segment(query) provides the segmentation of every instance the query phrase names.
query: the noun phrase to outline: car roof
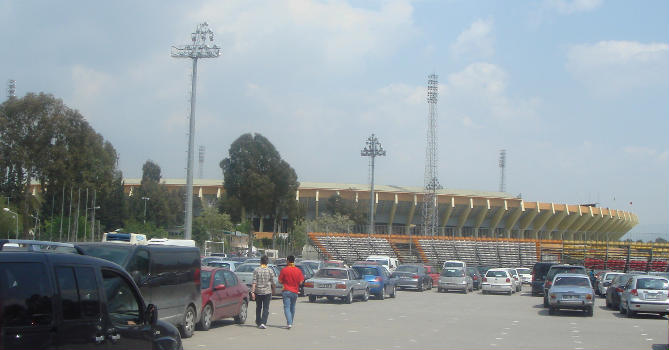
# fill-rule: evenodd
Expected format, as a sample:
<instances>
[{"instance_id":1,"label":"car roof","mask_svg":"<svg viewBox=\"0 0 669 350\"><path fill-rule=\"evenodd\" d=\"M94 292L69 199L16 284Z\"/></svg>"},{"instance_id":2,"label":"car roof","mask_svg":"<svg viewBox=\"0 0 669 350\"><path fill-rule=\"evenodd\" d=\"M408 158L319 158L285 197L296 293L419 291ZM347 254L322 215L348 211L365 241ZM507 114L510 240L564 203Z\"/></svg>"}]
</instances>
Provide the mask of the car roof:
<instances>
[{"instance_id":1,"label":"car roof","mask_svg":"<svg viewBox=\"0 0 669 350\"><path fill-rule=\"evenodd\" d=\"M663 276L652 275L648 274L644 274L642 275L632 275L632 278L636 279L643 278L655 279L668 280L668 278Z\"/></svg>"},{"instance_id":2,"label":"car roof","mask_svg":"<svg viewBox=\"0 0 669 350\"><path fill-rule=\"evenodd\" d=\"M570 273L560 273L555 275L555 278L560 277L576 277L585 279L589 279L587 275Z\"/></svg>"}]
</instances>

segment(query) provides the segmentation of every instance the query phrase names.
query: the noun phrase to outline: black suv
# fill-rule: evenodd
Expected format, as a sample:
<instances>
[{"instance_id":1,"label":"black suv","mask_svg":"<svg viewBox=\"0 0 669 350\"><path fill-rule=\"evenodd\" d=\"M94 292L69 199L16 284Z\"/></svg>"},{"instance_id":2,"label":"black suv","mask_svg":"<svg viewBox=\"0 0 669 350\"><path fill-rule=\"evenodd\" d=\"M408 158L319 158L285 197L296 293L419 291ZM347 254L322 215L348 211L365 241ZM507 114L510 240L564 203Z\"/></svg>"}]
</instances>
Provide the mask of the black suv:
<instances>
[{"instance_id":1,"label":"black suv","mask_svg":"<svg viewBox=\"0 0 669 350\"><path fill-rule=\"evenodd\" d=\"M0 349L91 349L95 348L114 349L183 349L179 332L172 324L157 320L158 310L153 304L145 305L139 290L130 275L116 264L102 259L80 255L72 245L52 242L0 240Z\"/></svg>"},{"instance_id":2,"label":"black suv","mask_svg":"<svg viewBox=\"0 0 669 350\"><path fill-rule=\"evenodd\" d=\"M557 264L550 267L546 276L544 284L544 290L543 303L544 307L549 307L548 295L548 291L552 284L554 278L557 274L561 273L565 273L582 274L587 276L586 270L584 266L563 264L565 265L557 265Z\"/></svg>"},{"instance_id":3,"label":"black suv","mask_svg":"<svg viewBox=\"0 0 669 350\"><path fill-rule=\"evenodd\" d=\"M544 285L546 276L550 267L556 264L552 262L536 262L533 267L532 272L532 280L531 284L532 288L532 296L539 296L543 295L544 291Z\"/></svg>"}]
</instances>

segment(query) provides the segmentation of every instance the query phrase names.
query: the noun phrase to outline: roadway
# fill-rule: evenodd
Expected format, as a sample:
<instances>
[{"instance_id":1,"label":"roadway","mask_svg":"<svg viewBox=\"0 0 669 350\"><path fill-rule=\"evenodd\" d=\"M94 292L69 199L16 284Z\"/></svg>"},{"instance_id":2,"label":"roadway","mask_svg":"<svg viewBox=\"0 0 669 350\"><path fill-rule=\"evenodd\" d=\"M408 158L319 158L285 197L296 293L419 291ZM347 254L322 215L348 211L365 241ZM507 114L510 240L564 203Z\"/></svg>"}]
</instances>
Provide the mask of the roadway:
<instances>
[{"instance_id":1,"label":"roadway","mask_svg":"<svg viewBox=\"0 0 669 350\"><path fill-rule=\"evenodd\" d=\"M645 349L656 350L667 349L669 323L666 318L653 315L641 315L631 320L605 307L604 299L597 298L593 317L587 317L578 311L561 311L555 316L549 316L547 309L542 308L542 298L530 296L527 285L522 292L511 295L484 295L477 291L466 295L454 292L437 293L435 289L421 293L413 291L399 291L396 299L356 301L351 305L319 299L317 303L309 303L306 298L299 297L293 329L285 329L282 301L276 298L271 301L268 329L262 330L255 327L255 302L249 304L249 316L245 325L237 325L231 320L217 321L208 332L197 331L191 339L184 339L184 349L261 349L265 350L286 349L534 349Z\"/></svg>"}]
</instances>

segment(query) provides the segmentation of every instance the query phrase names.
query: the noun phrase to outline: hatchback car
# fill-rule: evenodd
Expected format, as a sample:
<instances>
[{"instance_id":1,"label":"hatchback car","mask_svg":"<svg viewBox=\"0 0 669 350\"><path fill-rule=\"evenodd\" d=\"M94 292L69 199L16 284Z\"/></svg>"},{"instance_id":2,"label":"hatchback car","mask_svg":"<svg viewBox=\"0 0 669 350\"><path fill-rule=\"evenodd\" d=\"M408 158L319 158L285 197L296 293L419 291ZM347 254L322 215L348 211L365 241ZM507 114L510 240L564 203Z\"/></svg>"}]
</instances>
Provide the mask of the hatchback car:
<instances>
[{"instance_id":1,"label":"hatchback car","mask_svg":"<svg viewBox=\"0 0 669 350\"><path fill-rule=\"evenodd\" d=\"M532 278L531 283L533 296L542 296L544 293L544 287L546 276L551 266L556 264L552 262L538 262L534 264L532 271Z\"/></svg>"},{"instance_id":2,"label":"hatchback car","mask_svg":"<svg viewBox=\"0 0 669 350\"><path fill-rule=\"evenodd\" d=\"M252 285L253 279L253 274L255 269L260 266L260 263L245 263L236 267L235 273L242 283L246 284L249 289ZM280 271L276 265L270 264L268 266L272 271L274 275L273 281L275 286L273 296L281 295L283 289L283 285L279 283L278 278Z\"/></svg>"},{"instance_id":3,"label":"hatchback car","mask_svg":"<svg viewBox=\"0 0 669 350\"><path fill-rule=\"evenodd\" d=\"M384 266L377 264L360 264L356 263L352 267L355 271L365 279L368 283L371 294L376 296L378 299L383 300L387 294L391 298L396 297L396 279L391 277L387 270Z\"/></svg>"},{"instance_id":4,"label":"hatchback car","mask_svg":"<svg viewBox=\"0 0 669 350\"><path fill-rule=\"evenodd\" d=\"M513 280L508 269L498 268L493 269L489 269L486 274L482 281L482 294L493 293L505 293L509 295L513 294L514 288L515 290L515 285Z\"/></svg>"},{"instance_id":5,"label":"hatchback car","mask_svg":"<svg viewBox=\"0 0 669 350\"><path fill-rule=\"evenodd\" d=\"M464 268L449 267L442 270L439 280L438 287L438 292L445 292L449 290L457 290L461 291L466 294L470 291L473 291L473 281L470 275L466 272Z\"/></svg>"},{"instance_id":6,"label":"hatchback car","mask_svg":"<svg viewBox=\"0 0 669 350\"><path fill-rule=\"evenodd\" d=\"M515 269L518 273L521 279L521 283L524 284L531 284L532 274L531 275L531 270L528 268L520 268L520 267Z\"/></svg>"},{"instance_id":7,"label":"hatchback car","mask_svg":"<svg viewBox=\"0 0 669 350\"><path fill-rule=\"evenodd\" d=\"M211 327L212 322L218 320L226 318L234 318L237 323L241 324L245 323L247 317L248 303L248 288L244 283L240 283L236 275L232 272L224 268L207 267L203 267L201 271L202 307L200 322L198 324L199 328L206 331Z\"/></svg>"},{"instance_id":8,"label":"hatchback car","mask_svg":"<svg viewBox=\"0 0 669 350\"><path fill-rule=\"evenodd\" d=\"M558 309L576 309L583 310L589 316L593 316L594 298L594 292L588 276L583 274L568 274L556 274L547 293L549 302L549 314L554 315Z\"/></svg>"},{"instance_id":9,"label":"hatchback car","mask_svg":"<svg viewBox=\"0 0 669 350\"><path fill-rule=\"evenodd\" d=\"M627 317L632 317L638 313L655 313L662 316L669 314L669 300L668 296L669 280L663 277L648 275L635 275L628 281L623 290L619 306L620 313L626 313Z\"/></svg>"},{"instance_id":10,"label":"hatchback car","mask_svg":"<svg viewBox=\"0 0 669 350\"><path fill-rule=\"evenodd\" d=\"M319 297L326 297L330 302L336 298L340 298L347 303L351 304L356 297L365 302L369 299L370 291L369 286L367 281L353 269L339 268L320 268L312 278L304 282L304 286L305 294L308 295L309 302L315 302Z\"/></svg>"},{"instance_id":11,"label":"hatchback car","mask_svg":"<svg viewBox=\"0 0 669 350\"><path fill-rule=\"evenodd\" d=\"M615 310L619 308L620 298L624 288L628 281L632 278L633 274L628 273L614 277L607 289L605 297L606 299L606 307L610 308Z\"/></svg>"},{"instance_id":12,"label":"hatchback car","mask_svg":"<svg viewBox=\"0 0 669 350\"><path fill-rule=\"evenodd\" d=\"M425 267L421 264L404 264L397 267L397 269L390 275L394 278L397 278L397 287L400 289L411 288L416 289L421 292L427 289L432 289L433 284L432 279L426 272Z\"/></svg>"},{"instance_id":13,"label":"hatchback car","mask_svg":"<svg viewBox=\"0 0 669 350\"><path fill-rule=\"evenodd\" d=\"M514 293L522 290L522 282L521 278L516 269L508 269L512 277L512 281L514 282Z\"/></svg>"}]
</instances>

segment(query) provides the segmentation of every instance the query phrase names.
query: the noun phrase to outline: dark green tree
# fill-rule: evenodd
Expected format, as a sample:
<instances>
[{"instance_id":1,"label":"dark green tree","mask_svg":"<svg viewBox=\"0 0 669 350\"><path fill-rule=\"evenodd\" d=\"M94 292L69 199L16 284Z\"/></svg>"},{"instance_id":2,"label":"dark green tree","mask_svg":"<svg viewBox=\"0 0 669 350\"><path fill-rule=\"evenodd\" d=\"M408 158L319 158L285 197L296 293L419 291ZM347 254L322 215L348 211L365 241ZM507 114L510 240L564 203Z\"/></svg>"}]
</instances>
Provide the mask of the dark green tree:
<instances>
[{"instance_id":1,"label":"dark green tree","mask_svg":"<svg viewBox=\"0 0 669 350\"><path fill-rule=\"evenodd\" d=\"M345 216L352 220L356 225L363 225L367 223L367 214L360 203L355 203L351 201L343 199L340 195L336 194L327 199L326 205L326 210L332 215L338 215Z\"/></svg>"}]
</instances>

